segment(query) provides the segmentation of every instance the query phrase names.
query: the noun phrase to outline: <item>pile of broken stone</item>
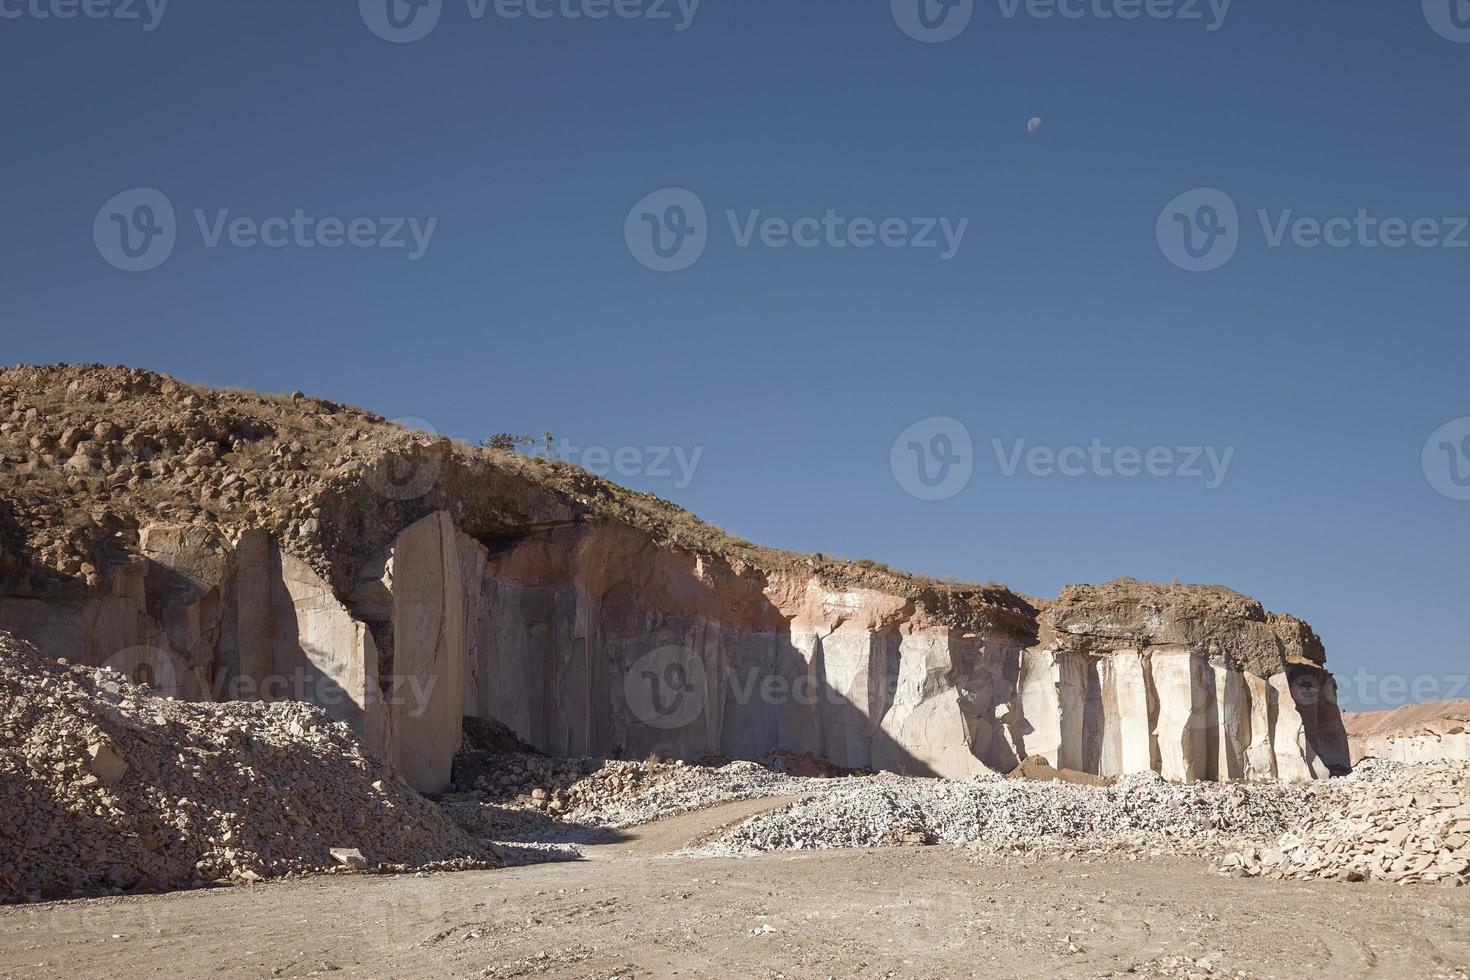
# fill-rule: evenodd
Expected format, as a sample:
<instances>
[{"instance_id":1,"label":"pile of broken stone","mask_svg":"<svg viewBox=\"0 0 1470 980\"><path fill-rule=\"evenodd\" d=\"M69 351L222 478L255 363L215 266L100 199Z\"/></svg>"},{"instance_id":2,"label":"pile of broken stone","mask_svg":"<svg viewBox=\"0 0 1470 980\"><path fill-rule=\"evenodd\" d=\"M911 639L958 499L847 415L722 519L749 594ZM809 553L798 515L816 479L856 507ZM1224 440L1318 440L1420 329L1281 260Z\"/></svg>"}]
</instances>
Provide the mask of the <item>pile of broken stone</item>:
<instances>
[{"instance_id":1,"label":"pile of broken stone","mask_svg":"<svg viewBox=\"0 0 1470 980\"><path fill-rule=\"evenodd\" d=\"M652 758L642 761L547 757L526 753L499 753L487 756L463 752L456 761L456 785L437 802L464 829L510 860L535 860L578 856L575 846L616 841L615 831L736 800L817 793L840 780L797 777L752 762L740 761L706 765Z\"/></svg>"},{"instance_id":2,"label":"pile of broken stone","mask_svg":"<svg viewBox=\"0 0 1470 980\"><path fill-rule=\"evenodd\" d=\"M387 870L488 867L500 862L385 766L366 755L346 724L332 722L321 709L298 702L203 704L164 699L112 670L85 668L44 659L32 648L0 632L0 901L51 899L86 894L165 890L351 868Z\"/></svg>"},{"instance_id":3,"label":"pile of broken stone","mask_svg":"<svg viewBox=\"0 0 1470 980\"><path fill-rule=\"evenodd\" d=\"M529 753L505 753L467 760L463 751L456 760L456 782L449 795L461 799L477 799L542 811L554 816L576 811L598 811L620 798L640 792L684 765L670 760L623 761L586 758L552 758Z\"/></svg>"},{"instance_id":4,"label":"pile of broken stone","mask_svg":"<svg viewBox=\"0 0 1470 980\"><path fill-rule=\"evenodd\" d=\"M890 846L894 844L962 844L986 851L1010 852L1018 848L1041 856L1096 852L1118 856L1195 855L1212 857L1242 842L1269 839L1304 821L1335 797L1330 783L1169 783L1153 772L1126 776L1109 785L1087 785L1056 781L1038 782L983 774L963 780L922 779L883 773L847 779L802 781L802 801L757 816L703 846L707 854L734 855L773 850Z\"/></svg>"},{"instance_id":5,"label":"pile of broken stone","mask_svg":"<svg viewBox=\"0 0 1470 980\"><path fill-rule=\"evenodd\" d=\"M1427 883L1459 888L1470 882L1470 763L1406 765L1369 759L1360 762L1351 777L1337 781L1344 790L1336 806L1311 814L1303 824L1288 831L1272 846L1229 853L1219 864L1219 874L1232 877L1264 877L1295 880L1386 881L1404 885Z\"/></svg>"}]
</instances>

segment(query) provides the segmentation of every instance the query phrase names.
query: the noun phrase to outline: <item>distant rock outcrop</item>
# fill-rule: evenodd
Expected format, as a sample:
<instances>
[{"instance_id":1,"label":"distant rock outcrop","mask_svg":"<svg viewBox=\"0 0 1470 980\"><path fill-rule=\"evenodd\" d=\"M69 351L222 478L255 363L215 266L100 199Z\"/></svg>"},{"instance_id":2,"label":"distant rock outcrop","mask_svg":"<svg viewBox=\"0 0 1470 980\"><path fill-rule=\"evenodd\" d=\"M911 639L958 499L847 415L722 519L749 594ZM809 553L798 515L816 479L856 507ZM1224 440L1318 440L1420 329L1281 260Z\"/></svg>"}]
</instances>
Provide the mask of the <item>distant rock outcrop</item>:
<instances>
[{"instance_id":1,"label":"distant rock outcrop","mask_svg":"<svg viewBox=\"0 0 1470 980\"><path fill-rule=\"evenodd\" d=\"M671 504L612 485L572 466L405 431L377 416L317 399L209 391L138 370L64 366L0 371L0 625L56 657L117 668L165 693L192 700L305 700L322 706L422 790L445 786L465 716L496 719L539 750L553 754L757 758L776 750L821 756L837 766L950 776L1015 769L1027 757L1102 777L1155 770L1172 779L1311 779L1348 767L1347 748L1320 639L1303 623L1220 586L1157 586L1130 580L1067 588L1056 601L1028 600L1001 586L955 586L874 566L764 549L727 536Z\"/></svg>"},{"instance_id":2,"label":"distant rock outcrop","mask_svg":"<svg viewBox=\"0 0 1470 980\"><path fill-rule=\"evenodd\" d=\"M1350 744L1353 763L1368 757L1408 763L1470 760L1470 699L1423 702L1385 711L1344 713L1343 718Z\"/></svg>"}]
</instances>

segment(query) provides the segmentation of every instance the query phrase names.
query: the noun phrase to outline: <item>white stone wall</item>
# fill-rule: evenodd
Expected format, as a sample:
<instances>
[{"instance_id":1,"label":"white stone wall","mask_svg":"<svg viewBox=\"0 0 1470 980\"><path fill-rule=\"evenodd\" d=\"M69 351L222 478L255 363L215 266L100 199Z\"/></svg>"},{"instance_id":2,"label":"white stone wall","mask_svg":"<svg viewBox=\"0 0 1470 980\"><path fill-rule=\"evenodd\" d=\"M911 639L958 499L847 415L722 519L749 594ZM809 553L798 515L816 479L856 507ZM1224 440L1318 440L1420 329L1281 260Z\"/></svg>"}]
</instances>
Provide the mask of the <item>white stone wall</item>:
<instances>
[{"instance_id":1,"label":"white stone wall","mask_svg":"<svg viewBox=\"0 0 1470 980\"><path fill-rule=\"evenodd\" d=\"M438 512L404 529L350 597L338 598L317 574L260 531L228 543L199 539L175 528L145 534L147 559L113 577L106 595L73 604L0 598L0 624L52 655L150 673L163 691L183 697L299 697L320 702L423 791L446 787L465 715L496 718L532 744L553 754L656 753L694 759L713 754L753 760L776 748L821 755L842 766L960 777L989 768L1008 771L1026 756L1045 756L1054 766L1108 775L1156 771L1173 780L1324 777L1284 673L1268 678L1224 669L1190 647L1121 648L1096 657L1052 645L1021 650L1009 640L914 626L900 601L877 607L862 593L835 593L790 614L786 627L735 627L678 561L657 564L630 588L626 556L570 551L533 585L499 574L486 549ZM1403 740L1377 747L1391 758L1440 756L1465 749L1464 735L1423 745ZM788 587L781 597L766 595L768 621L780 621L780 603L804 601ZM287 679L284 691L265 682Z\"/></svg>"},{"instance_id":2,"label":"white stone wall","mask_svg":"<svg viewBox=\"0 0 1470 980\"><path fill-rule=\"evenodd\" d=\"M1366 756L1409 764L1470 760L1470 732L1443 733L1424 732L1419 734L1355 737L1350 740L1354 764Z\"/></svg>"}]
</instances>

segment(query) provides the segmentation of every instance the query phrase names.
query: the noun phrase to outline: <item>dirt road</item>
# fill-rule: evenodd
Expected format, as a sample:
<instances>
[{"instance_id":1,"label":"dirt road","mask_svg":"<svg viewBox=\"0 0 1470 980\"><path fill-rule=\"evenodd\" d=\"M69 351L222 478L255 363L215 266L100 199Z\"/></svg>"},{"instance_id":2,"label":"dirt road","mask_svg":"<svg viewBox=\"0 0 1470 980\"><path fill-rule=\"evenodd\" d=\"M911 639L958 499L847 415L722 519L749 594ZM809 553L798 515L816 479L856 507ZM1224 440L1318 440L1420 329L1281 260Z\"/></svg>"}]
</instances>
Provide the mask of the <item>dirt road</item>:
<instances>
[{"instance_id":1,"label":"dirt road","mask_svg":"<svg viewBox=\"0 0 1470 980\"><path fill-rule=\"evenodd\" d=\"M1464 978L1470 975L1470 889L1400 888L1378 884L1292 883L1215 878L1200 862L1172 859L1024 863L950 847L779 853L744 859L692 859L667 856L687 841L773 805L769 799L731 804L642 828L580 862L438 876L334 876L256 886L0 909L0 977L511 977L622 978L703 977L1008 977L1187 976Z\"/></svg>"}]
</instances>

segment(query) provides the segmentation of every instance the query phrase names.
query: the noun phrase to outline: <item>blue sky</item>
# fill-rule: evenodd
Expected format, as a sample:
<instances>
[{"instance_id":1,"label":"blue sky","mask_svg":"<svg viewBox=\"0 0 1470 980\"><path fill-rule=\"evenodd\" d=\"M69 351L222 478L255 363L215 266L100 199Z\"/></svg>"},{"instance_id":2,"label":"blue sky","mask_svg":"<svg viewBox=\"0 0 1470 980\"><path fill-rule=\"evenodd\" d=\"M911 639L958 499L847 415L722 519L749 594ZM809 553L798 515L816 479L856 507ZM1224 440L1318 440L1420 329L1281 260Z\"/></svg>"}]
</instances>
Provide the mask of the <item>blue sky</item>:
<instances>
[{"instance_id":1,"label":"blue sky","mask_svg":"<svg viewBox=\"0 0 1470 980\"><path fill-rule=\"evenodd\" d=\"M419 40L391 43L382 1L116 4L67 20L64 0L0 0L4 214L0 258L5 362L94 361L145 366L211 384L312 393L422 420L457 438L550 430L578 447L638 448L620 481L662 494L750 540L1006 584L1033 595L1117 576L1226 583L1315 624L1352 701L1368 707L1411 697L1367 676L1429 677L1419 694L1467 696L1466 501L1455 499L1470 428L1436 429L1470 415L1466 193L1470 4L1308 0L1222 4L1068 0L1066 18L1044 3L977 2L963 31L943 42L916 41L916 0L702 0L606 0L506 1L451 0L417 11L393 1ZM968 481L931 501L907 492L893 443L912 426L931 451L936 417L957 420L971 445ZM703 209L697 259L677 271L653 271L637 230L681 228L668 206L693 200ZM1150 474L1122 477L1088 459L1077 476L1049 475L1043 456L1093 445L1169 450ZM161 209L139 214L136 188L154 189L174 212L172 249L147 271L125 271L116 236L160 227ZM698 457L691 479L653 465L664 446ZM1191 475L1189 453L1230 455L1220 480ZM1198 273L1168 229L1211 247ZM1311 222L1331 226L1334 245L1316 244ZM1042 465L1006 461L1041 447Z\"/></svg>"}]
</instances>

